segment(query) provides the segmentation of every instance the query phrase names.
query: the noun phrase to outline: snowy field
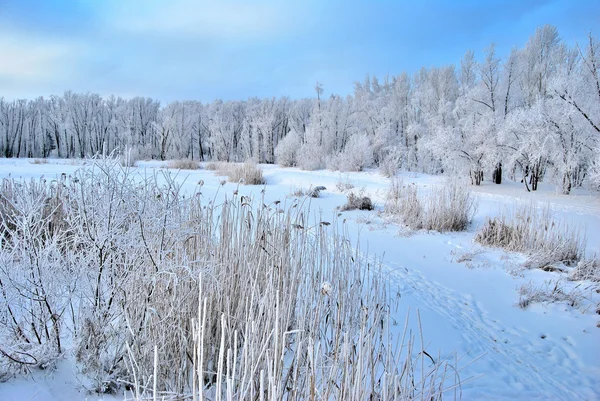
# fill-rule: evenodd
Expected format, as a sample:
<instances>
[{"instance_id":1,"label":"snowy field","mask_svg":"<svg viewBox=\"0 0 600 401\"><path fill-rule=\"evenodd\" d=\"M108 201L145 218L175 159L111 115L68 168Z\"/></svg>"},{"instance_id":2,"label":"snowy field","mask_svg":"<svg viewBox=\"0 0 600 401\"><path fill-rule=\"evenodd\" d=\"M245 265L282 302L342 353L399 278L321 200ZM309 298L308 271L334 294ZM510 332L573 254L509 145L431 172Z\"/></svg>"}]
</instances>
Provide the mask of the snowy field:
<instances>
[{"instance_id":1,"label":"snowy field","mask_svg":"<svg viewBox=\"0 0 600 401\"><path fill-rule=\"evenodd\" d=\"M340 182L349 183L372 198L377 208L373 211L347 211L337 218L352 242L360 245L360 249L382 262L391 284L400 294L399 308L395 312L398 322L404 322L409 311L413 317L419 312L427 347L446 357L456 354L460 359L462 386L462 400L496 400L511 399L534 400L600 400L600 316L596 311L599 300L598 287L586 282L564 282L566 288L577 287L585 299L577 309L564 304L533 304L524 309L517 306L519 299L517 288L529 281L537 285L558 277L559 273L520 269L524 256L483 247L473 242L474 234L486 217L514 208L518 202L536 202L541 208L547 205L555 217L582 226L587 236L587 253L600 252L600 197L577 189L570 196L561 195L550 184L541 184L537 192L527 193L522 184L511 182L495 185L486 180L481 187L470 187L480 203L473 222L467 232L443 234L423 231L408 233L397 225L388 222L377 212L382 209L390 180L373 171L346 173L326 171L308 171L264 165L265 186L240 186L231 182L221 186L222 178L207 170L186 171L166 170L191 193L200 180L204 181L202 196L209 198L230 196L237 188L243 195L258 194L264 189L265 203L291 202L291 195L297 188L326 187L319 198L309 200L311 213L324 221L334 221L347 197L335 186ZM16 378L0 384L0 401L120 399L109 396L101 397L80 392L80 386L72 371L72 362L68 356L54 370L38 371L31 376ZM85 162L50 160L48 164L34 164L32 160L0 159L0 177L53 179L84 167ZM424 188L439 185L445 178L411 173L402 173L403 180ZM140 174L161 174L163 162L138 162L136 169Z\"/></svg>"}]
</instances>

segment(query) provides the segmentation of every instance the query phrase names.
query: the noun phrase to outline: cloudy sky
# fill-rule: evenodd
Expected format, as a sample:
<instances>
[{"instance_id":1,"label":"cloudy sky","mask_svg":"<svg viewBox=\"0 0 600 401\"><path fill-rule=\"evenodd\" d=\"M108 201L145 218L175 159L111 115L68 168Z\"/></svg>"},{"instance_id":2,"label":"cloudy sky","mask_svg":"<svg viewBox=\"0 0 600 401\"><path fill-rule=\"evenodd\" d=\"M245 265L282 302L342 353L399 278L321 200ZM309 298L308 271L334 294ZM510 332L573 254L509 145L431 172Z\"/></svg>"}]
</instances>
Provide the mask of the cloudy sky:
<instances>
[{"instance_id":1,"label":"cloudy sky","mask_svg":"<svg viewBox=\"0 0 600 401\"><path fill-rule=\"evenodd\" d=\"M222 1L164 0L0 0L0 96L10 99L62 93L66 90L125 96L150 96L163 101L193 99L204 101L287 95L294 98L312 96L315 81L323 82L326 93L350 94L354 80L362 80L367 73L380 76L407 71L411 73L423 66L445 65L458 62L467 49L473 49L479 57L485 47L495 41L500 55L507 55L512 47L523 45L539 25L548 24L556 25L566 43L582 42L589 31L600 36L600 0L507 0L503 1L463 0L448 1L324 0Z\"/></svg>"}]
</instances>

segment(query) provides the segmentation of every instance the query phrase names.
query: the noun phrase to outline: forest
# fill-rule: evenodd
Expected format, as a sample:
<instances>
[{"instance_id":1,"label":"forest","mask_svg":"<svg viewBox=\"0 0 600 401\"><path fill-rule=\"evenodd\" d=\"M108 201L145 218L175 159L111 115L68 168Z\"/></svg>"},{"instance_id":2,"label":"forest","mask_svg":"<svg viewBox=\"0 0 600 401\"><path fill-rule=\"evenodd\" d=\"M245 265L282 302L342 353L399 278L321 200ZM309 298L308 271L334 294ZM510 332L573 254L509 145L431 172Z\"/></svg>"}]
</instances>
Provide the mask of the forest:
<instances>
[{"instance_id":1,"label":"forest","mask_svg":"<svg viewBox=\"0 0 600 401\"><path fill-rule=\"evenodd\" d=\"M299 167L306 170L327 169L348 171L377 166L387 176L399 170L468 175L475 186L488 179L500 184L503 177L523 182L527 190L536 190L538 182L544 180L556 183L566 195L574 188L586 185L600 187L600 41L590 33L586 42L571 46L564 42L555 26L545 25L537 29L523 47L513 49L507 57L499 57L494 43L485 48L480 59L469 49L457 65L423 67L414 74L402 73L381 78L369 76L355 83L353 94L324 96L323 84L316 83L314 98L292 99L287 97L230 101L217 100L207 103L196 101L175 101L162 105L159 100L141 97L126 98L68 91L61 95L33 99L0 100L0 157L59 158L80 158L116 151L128 154L129 159L189 159L201 161L252 161Z\"/></svg>"}]
</instances>

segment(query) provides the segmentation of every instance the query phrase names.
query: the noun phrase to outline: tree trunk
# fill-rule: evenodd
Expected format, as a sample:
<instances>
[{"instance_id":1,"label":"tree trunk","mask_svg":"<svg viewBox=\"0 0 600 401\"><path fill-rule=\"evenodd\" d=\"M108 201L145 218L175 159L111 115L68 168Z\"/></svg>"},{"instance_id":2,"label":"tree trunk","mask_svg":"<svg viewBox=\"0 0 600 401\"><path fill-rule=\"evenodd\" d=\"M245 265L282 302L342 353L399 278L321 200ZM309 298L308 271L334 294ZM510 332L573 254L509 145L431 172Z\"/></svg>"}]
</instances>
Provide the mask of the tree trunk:
<instances>
[{"instance_id":1,"label":"tree trunk","mask_svg":"<svg viewBox=\"0 0 600 401\"><path fill-rule=\"evenodd\" d=\"M470 172L471 184L474 185L479 186L483 180L483 171L481 170L471 170Z\"/></svg>"},{"instance_id":2,"label":"tree trunk","mask_svg":"<svg viewBox=\"0 0 600 401\"><path fill-rule=\"evenodd\" d=\"M563 175L562 192L565 195L571 194L570 193L572 186L572 182L571 175L570 171L567 170Z\"/></svg>"},{"instance_id":3,"label":"tree trunk","mask_svg":"<svg viewBox=\"0 0 600 401\"><path fill-rule=\"evenodd\" d=\"M502 164L500 161L495 167L492 176L492 181L496 184L501 184L502 180Z\"/></svg>"}]
</instances>

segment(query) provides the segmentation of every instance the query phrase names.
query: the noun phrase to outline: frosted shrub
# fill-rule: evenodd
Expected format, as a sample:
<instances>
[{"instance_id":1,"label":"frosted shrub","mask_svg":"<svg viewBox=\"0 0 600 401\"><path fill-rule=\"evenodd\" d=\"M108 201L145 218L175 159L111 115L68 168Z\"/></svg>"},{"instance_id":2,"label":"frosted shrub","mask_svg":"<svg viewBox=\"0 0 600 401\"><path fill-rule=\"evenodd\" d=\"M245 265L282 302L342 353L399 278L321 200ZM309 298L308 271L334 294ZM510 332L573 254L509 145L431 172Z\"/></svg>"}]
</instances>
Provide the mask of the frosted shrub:
<instances>
[{"instance_id":1,"label":"frosted shrub","mask_svg":"<svg viewBox=\"0 0 600 401\"><path fill-rule=\"evenodd\" d=\"M135 167L136 162L144 158L144 152L136 146L130 147L128 146L123 149L118 158L120 164L125 167Z\"/></svg>"},{"instance_id":2,"label":"frosted shrub","mask_svg":"<svg viewBox=\"0 0 600 401\"><path fill-rule=\"evenodd\" d=\"M371 166L373 163L373 152L369 138L365 135L355 135L351 137L338 159L338 169L341 171L361 171L365 168Z\"/></svg>"},{"instance_id":3,"label":"frosted shrub","mask_svg":"<svg viewBox=\"0 0 600 401\"><path fill-rule=\"evenodd\" d=\"M292 130L280 141L275 149L275 159L276 163L282 167L295 167L297 164L297 153L302 144L302 139L296 132Z\"/></svg>"},{"instance_id":4,"label":"frosted shrub","mask_svg":"<svg viewBox=\"0 0 600 401\"><path fill-rule=\"evenodd\" d=\"M553 263L563 263L567 265L575 264L583 257L585 240L580 228L559 220L553 219L547 206L539 211L533 203L528 205L522 205L515 207L512 211L493 218L487 218L484 224L476 234L474 240L484 245L503 248L508 251L520 252L529 256L525 266L535 268L541 268Z\"/></svg>"},{"instance_id":5,"label":"frosted shrub","mask_svg":"<svg viewBox=\"0 0 600 401\"><path fill-rule=\"evenodd\" d=\"M297 164L301 169L311 171L322 169L325 167L325 157L322 148L315 144L305 143L299 148L297 156Z\"/></svg>"},{"instance_id":6,"label":"frosted shrub","mask_svg":"<svg viewBox=\"0 0 600 401\"><path fill-rule=\"evenodd\" d=\"M597 148L595 153L597 156L593 159L589 168L588 175L588 181L591 188L596 190L600 190L600 148Z\"/></svg>"},{"instance_id":7,"label":"frosted shrub","mask_svg":"<svg viewBox=\"0 0 600 401\"><path fill-rule=\"evenodd\" d=\"M384 158L379 165L379 170L382 175L390 178L395 176L399 170L400 162L400 156L396 154L387 154Z\"/></svg>"}]
</instances>

